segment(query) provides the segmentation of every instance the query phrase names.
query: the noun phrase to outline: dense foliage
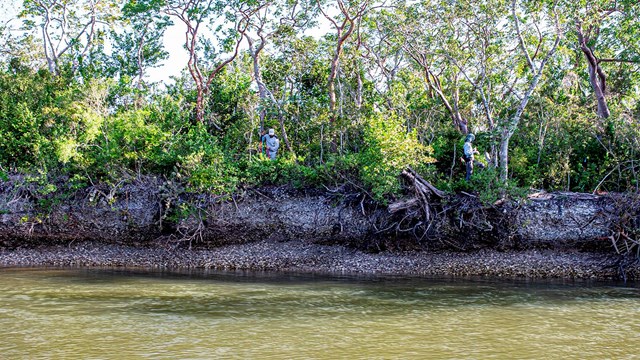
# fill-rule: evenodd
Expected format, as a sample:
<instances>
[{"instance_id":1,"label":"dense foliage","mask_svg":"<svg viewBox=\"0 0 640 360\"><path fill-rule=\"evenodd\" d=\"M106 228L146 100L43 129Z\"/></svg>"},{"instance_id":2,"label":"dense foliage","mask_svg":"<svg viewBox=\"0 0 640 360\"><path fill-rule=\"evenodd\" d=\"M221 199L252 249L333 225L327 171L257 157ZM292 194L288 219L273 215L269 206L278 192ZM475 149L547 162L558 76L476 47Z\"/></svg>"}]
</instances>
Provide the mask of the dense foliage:
<instances>
[{"instance_id":1,"label":"dense foliage","mask_svg":"<svg viewBox=\"0 0 640 360\"><path fill-rule=\"evenodd\" d=\"M249 186L276 184L332 187L347 183L363 189L378 201L387 201L401 191L400 172L409 165L442 189L495 193L516 187L576 191L638 191L640 166L640 5L635 1L405 1L379 2L368 0L310 1L227 1L185 2L169 0L24 0L20 14L0 27L0 173L19 172L69 178L79 184L152 174L185 183L190 190L224 194ZM181 77L154 83L147 72L169 58L160 40L173 24L189 28L184 45L189 57ZM473 132L487 170L477 170L470 184L464 181L464 165L460 160L465 133ZM282 145L276 162L269 161L258 150L260 134L266 128L275 128ZM321 38L305 35L323 32Z\"/></svg>"}]
</instances>

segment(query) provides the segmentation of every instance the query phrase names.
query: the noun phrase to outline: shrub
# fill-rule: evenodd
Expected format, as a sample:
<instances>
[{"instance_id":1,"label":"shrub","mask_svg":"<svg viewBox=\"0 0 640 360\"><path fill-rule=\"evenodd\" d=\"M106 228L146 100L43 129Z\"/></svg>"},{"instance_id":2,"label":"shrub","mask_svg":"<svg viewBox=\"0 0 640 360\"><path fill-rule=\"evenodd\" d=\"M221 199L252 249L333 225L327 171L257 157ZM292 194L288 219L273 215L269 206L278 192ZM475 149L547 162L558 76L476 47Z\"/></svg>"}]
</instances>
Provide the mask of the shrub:
<instances>
[{"instance_id":1,"label":"shrub","mask_svg":"<svg viewBox=\"0 0 640 360\"><path fill-rule=\"evenodd\" d=\"M400 119L393 115L379 113L370 117L367 122L364 134L365 148L362 152L359 159L361 173L360 174L364 184L370 188L375 199L384 202L386 198L398 193L400 189L399 176L402 170L409 166L414 167L435 161L428 154L433 150L429 147L422 145L417 139L415 131L407 132L406 128Z\"/></svg>"}]
</instances>

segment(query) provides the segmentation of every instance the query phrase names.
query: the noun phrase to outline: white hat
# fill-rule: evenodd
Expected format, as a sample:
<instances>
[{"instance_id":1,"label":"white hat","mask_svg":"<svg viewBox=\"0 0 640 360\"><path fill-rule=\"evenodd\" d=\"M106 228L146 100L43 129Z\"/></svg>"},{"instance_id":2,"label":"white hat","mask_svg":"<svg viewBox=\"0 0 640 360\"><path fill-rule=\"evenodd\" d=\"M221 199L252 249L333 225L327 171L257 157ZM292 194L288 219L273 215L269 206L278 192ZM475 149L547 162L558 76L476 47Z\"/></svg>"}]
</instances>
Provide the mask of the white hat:
<instances>
[{"instance_id":1,"label":"white hat","mask_svg":"<svg viewBox=\"0 0 640 360\"><path fill-rule=\"evenodd\" d=\"M275 133L274 129L269 129L268 132L269 135L272 136L275 134Z\"/></svg>"}]
</instances>

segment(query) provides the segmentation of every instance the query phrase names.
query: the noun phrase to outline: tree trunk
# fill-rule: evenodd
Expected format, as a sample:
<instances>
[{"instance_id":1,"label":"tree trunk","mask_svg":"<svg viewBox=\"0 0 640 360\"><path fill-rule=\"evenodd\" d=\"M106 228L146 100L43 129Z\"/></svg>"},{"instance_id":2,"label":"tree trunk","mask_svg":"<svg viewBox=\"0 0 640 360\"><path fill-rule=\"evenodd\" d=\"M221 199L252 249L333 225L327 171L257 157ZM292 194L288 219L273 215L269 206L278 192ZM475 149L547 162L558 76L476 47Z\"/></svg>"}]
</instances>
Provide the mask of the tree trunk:
<instances>
[{"instance_id":1,"label":"tree trunk","mask_svg":"<svg viewBox=\"0 0 640 360\"><path fill-rule=\"evenodd\" d=\"M358 67L357 74L357 83L356 104L356 108L361 110L363 98L363 85L362 76Z\"/></svg>"},{"instance_id":2,"label":"tree trunk","mask_svg":"<svg viewBox=\"0 0 640 360\"><path fill-rule=\"evenodd\" d=\"M330 151L336 153L338 148L338 136L335 132L334 125L336 121L336 106L337 102L335 81L337 77L339 62L339 58L342 48L342 44L343 43L339 42L335 52L334 57L331 62L331 70L328 83L329 101L329 106L330 112L329 117L330 125L329 129L331 136Z\"/></svg>"},{"instance_id":3,"label":"tree trunk","mask_svg":"<svg viewBox=\"0 0 640 360\"><path fill-rule=\"evenodd\" d=\"M454 111L451 115L454 123L454 125L458 130L461 134L466 134L470 131L468 131L467 121L463 118L459 112Z\"/></svg>"},{"instance_id":4,"label":"tree trunk","mask_svg":"<svg viewBox=\"0 0 640 360\"><path fill-rule=\"evenodd\" d=\"M504 131L501 138L500 142L499 153L500 177L503 183L507 181L508 177L508 158L509 142L511 136L508 131Z\"/></svg>"},{"instance_id":5,"label":"tree trunk","mask_svg":"<svg viewBox=\"0 0 640 360\"><path fill-rule=\"evenodd\" d=\"M254 41L245 33L245 37L249 44L249 52L253 62L253 67L254 77L258 86L259 96L262 103L265 104L270 101L277 109L279 123L280 125L281 135L288 151L293 152L291 144L288 138L284 124L284 115L280 105L267 88L262 80L260 62L260 53L264 47L265 43L265 38L261 36L260 43L254 50ZM266 110L264 107L260 112L260 129L264 131L264 120L266 116Z\"/></svg>"},{"instance_id":6,"label":"tree trunk","mask_svg":"<svg viewBox=\"0 0 640 360\"><path fill-rule=\"evenodd\" d=\"M258 93L261 101L264 105L267 101L268 97L265 85L262 81L261 72L259 61L259 54L263 47L264 41L262 41L260 46L254 51L253 46L253 42L249 36L245 35L248 41L249 45L249 52L253 62L254 77L258 86ZM260 130L263 131L264 129L264 122L266 115L266 109L263 107L260 112Z\"/></svg>"},{"instance_id":7,"label":"tree trunk","mask_svg":"<svg viewBox=\"0 0 640 360\"><path fill-rule=\"evenodd\" d=\"M205 113L204 104L205 94L206 96L204 89L202 89L199 85L197 88L196 111L195 110L196 121L200 123L204 123Z\"/></svg>"},{"instance_id":8,"label":"tree trunk","mask_svg":"<svg viewBox=\"0 0 640 360\"><path fill-rule=\"evenodd\" d=\"M589 77L590 83L594 91L597 103L597 114L599 118L605 119L610 116L610 111L609 111L605 96L605 78L598 75L603 73L597 61L594 67L590 62L588 66Z\"/></svg>"},{"instance_id":9,"label":"tree trunk","mask_svg":"<svg viewBox=\"0 0 640 360\"><path fill-rule=\"evenodd\" d=\"M604 119L610 117L610 112L607 105L605 96L606 90L606 76L599 64L598 60L591 49L586 45L589 41L589 35L585 36L580 21L577 25L577 34L580 48L584 55L588 63L589 81L596 97L597 105L597 114L599 117Z\"/></svg>"},{"instance_id":10,"label":"tree trunk","mask_svg":"<svg viewBox=\"0 0 640 360\"><path fill-rule=\"evenodd\" d=\"M526 48L518 23L518 17L516 14L516 0L512 0L512 12L517 34L520 49L521 49L534 76L522 98L520 104L512 118L502 125L502 135L500 141L499 158L500 156L500 178L503 183L506 183L508 176L508 158L509 142L516 130L520 120L529 100L541 79L544 68L557 49L560 39L560 32L557 14L555 18L556 24L556 35L553 45L539 65L536 67Z\"/></svg>"},{"instance_id":11,"label":"tree trunk","mask_svg":"<svg viewBox=\"0 0 640 360\"><path fill-rule=\"evenodd\" d=\"M49 48L47 40L46 26L43 26L43 41L44 51L47 63L49 70L49 72L53 74L57 74L57 70L55 58L54 59L55 54L54 50L50 50L52 55L49 55Z\"/></svg>"},{"instance_id":12,"label":"tree trunk","mask_svg":"<svg viewBox=\"0 0 640 360\"><path fill-rule=\"evenodd\" d=\"M425 78L428 88L435 92L443 103L450 115L455 129L456 129L463 134L468 134L468 129L467 122L460 113L457 99L458 93L457 85L453 97L453 105L450 103L445 95L438 77L432 73L428 65L425 60L421 61L418 57L413 57L423 68L425 72Z\"/></svg>"},{"instance_id":13,"label":"tree trunk","mask_svg":"<svg viewBox=\"0 0 640 360\"><path fill-rule=\"evenodd\" d=\"M330 69L331 69L329 78L328 83L329 101L329 105L331 114L330 118L332 122L335 121L335 113L337 100L336 97L335 81L337 76L339 57L341 51L340 44L337 46L339 46L335 53L330 65Z\"/></svg>"},{"instance_id":14,"label":"tree trunk","mask_svg":"<svg viewBox=\"0 0 640 360\"><path fill-rule=\"evenodd\" d=\"M279 121L281 133L283 140L286 146L288 151L293 152L293 150L287 134L286 129L284 123L284 118L281 116L279 116Z\"/></svg>"}]
</instances>

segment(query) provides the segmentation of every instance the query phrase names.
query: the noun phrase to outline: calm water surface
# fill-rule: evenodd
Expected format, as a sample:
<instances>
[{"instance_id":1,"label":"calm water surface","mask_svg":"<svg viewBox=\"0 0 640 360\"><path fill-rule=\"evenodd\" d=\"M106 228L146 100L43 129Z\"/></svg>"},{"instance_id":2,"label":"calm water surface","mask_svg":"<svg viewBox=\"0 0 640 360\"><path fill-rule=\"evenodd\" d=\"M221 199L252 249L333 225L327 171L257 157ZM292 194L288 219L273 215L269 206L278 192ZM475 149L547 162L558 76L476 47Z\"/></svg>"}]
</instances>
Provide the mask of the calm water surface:
<instances>
[{"instance_id":1,"label":"calm water surface","mask_svg":"<svg viewBox=\"0 0 640 360\"><path fill-rule=\"evenodd\" d=\"M191 273L170 273L98 269L0 269L0 359L60 359L64 358L101 359L186 359L236 358L241 359L404 359L485 358L508 359L630 359L639 358L638 341L640 337L640 287L609 284L535 283L520 281L457 280L392 278L333 278L298 275L203 272Z\"/></svg>"}]
</instances>

